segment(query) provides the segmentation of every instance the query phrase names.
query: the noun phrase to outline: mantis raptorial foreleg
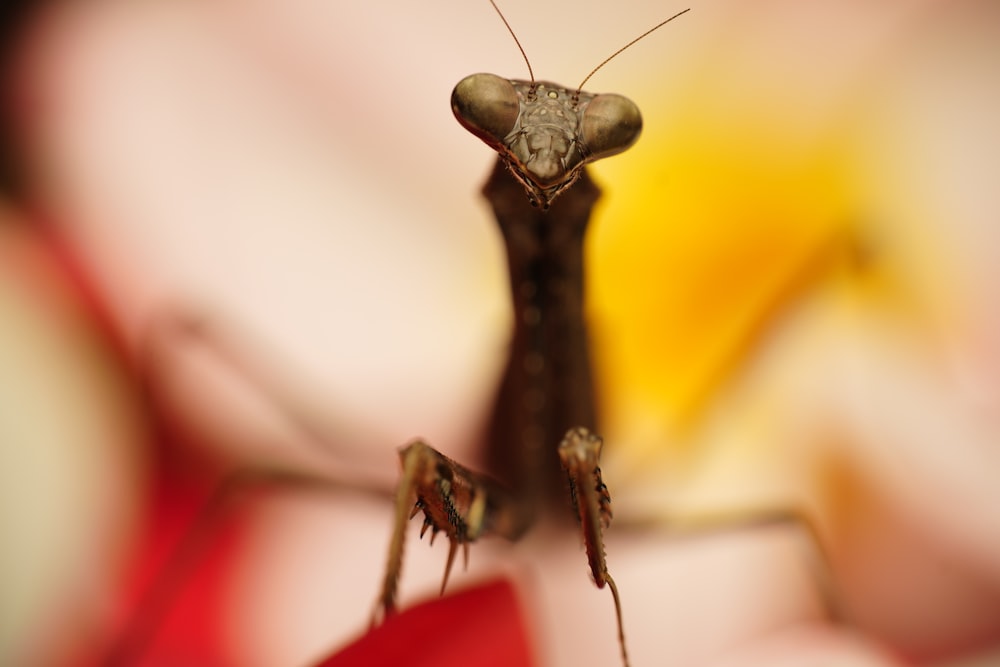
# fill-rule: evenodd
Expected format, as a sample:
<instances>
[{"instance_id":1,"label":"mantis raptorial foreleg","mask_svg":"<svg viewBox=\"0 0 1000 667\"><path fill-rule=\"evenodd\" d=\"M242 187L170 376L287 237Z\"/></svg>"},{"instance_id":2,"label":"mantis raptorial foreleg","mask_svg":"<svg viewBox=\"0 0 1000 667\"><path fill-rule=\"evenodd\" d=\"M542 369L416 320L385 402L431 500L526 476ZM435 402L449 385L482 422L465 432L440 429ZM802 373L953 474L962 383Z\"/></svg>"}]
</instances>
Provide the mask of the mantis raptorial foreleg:
<instances>
[{"instance_id":1,"label":"mantis raptorial foreleg","mask_svg":"<svg viewBox=\"0 0 1000 667\"><path fill-rule=\"evenodd\" d=\"M372 620L373 624L395 611L397 586L401 571L406 523L421 511L425 514L420 536L431 529L431 543L439 532L444 532L449 542L449 552L441 587L443 595L458 547L462 546L464 560L467 566L469 544L485 534L495 534L512 540L518 537L527 529L517 509L517 504L506 490L490 478L473 472L443 455L422 441L417 440L399 450L403 474L396 493L393 534L381 592Z\"/></svg>"},{"instance_id":2,"label":"mantis raptorial foreleg","mask_svg":"<svg viewBox=\"0 0 1000 667\"><path fill-rule=\"evenodd\" d=\"M598 588L609 587L613 595L623 662L627 665L628 661L623 629L621 605L618 589L607 568L602 531L609 526L612 517L610 495L603 481L600 468L600 455L603 444L602 439L583 428L576 428L569 431L560 445L558 451L563 466L569 476L571 499L579 519L592 576Z\"/></svg>"}]
</instances>

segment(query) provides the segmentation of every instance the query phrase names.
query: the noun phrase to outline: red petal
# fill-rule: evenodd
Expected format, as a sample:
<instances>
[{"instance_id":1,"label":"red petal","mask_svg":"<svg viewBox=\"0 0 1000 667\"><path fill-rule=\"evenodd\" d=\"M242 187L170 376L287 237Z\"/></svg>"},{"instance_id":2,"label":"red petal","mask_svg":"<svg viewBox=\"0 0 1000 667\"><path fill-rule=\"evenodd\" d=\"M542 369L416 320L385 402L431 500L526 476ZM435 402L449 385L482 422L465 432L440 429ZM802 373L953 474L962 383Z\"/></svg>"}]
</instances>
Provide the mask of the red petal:
<instances>
[{"instance_id":1,"label":"red petal","mask_svg":"<svg viewBox=\"0 0 1000 667\"><path fill-rule=\"evenodd\" d=\"M422 604L390 617L379 627L363 636L354 643L320 663L317 667L342 667L363 666L454 667L476 665L480 667L533 667L534 662L525 628L513 587L505 580L498 580Z\"/></svg>"}]
</instances>

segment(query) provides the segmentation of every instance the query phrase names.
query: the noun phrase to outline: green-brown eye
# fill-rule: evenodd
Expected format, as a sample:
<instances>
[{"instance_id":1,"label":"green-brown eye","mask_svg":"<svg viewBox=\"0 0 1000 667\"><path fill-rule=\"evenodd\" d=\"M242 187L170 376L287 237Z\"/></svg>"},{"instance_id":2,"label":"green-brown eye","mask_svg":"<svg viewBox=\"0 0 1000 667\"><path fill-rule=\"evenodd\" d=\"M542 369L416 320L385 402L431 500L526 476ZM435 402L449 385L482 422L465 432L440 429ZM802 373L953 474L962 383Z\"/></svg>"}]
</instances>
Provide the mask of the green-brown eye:
<instances>
[{"instance_id":1,"label":"green-brown eye","mask_svg":"<svg viewBox=\"0 0 1000 667\"><path fill-rule=\"evenodd\" d=\"M472 133L492 145L502 143L504 139L514 127L520 112L519 100L513 85L507 80L496 75L482 73L471 75L461 80L454 88L451 99L452 110L459 123Z\"/></svg>"},{"instance_id":2,"label":"green-brown eye","mask_svg":"<svg viewBox=\"0 0 1000 667\"><path fill-rule=\"evenodd\" d=\"M636 105L626 97L615 94L600 94L593 98L585 109L580 127L579 134L588 152L588 158L593 160L610 156L622 152L635 143L642 129L641 113Z\"/></svg>"}]
</instances>

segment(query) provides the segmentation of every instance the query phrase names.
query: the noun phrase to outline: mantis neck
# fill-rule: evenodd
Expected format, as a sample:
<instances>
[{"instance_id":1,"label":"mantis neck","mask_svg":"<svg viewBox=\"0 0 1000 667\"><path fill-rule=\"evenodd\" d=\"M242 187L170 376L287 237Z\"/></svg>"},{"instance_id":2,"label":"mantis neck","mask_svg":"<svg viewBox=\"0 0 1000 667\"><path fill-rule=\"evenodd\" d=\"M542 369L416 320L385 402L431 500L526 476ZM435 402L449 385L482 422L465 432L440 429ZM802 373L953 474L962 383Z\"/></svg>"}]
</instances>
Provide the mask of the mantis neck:
<instances>
[{"instance_id":1,"label":"mantis neck","mask_svg":"<svg viewBox=\"0 0 1000 667\"><path fill-rule=\"evenodd\" d=\"M583 315L584 280L583 242L592 207L601 193L585 171L576 184L554 201L546 212L530 204L522 186L512 177L500 159L483 191L493 210L506 245L514 316L514 329L509 359L496 401L489 434L488 463L490 470L517 490L529 508L547 497L565 496L565 474L561 472L556 448L568 429L580 425L594 430L596 425L588 341Z\"/></svg>"}]
</instances>

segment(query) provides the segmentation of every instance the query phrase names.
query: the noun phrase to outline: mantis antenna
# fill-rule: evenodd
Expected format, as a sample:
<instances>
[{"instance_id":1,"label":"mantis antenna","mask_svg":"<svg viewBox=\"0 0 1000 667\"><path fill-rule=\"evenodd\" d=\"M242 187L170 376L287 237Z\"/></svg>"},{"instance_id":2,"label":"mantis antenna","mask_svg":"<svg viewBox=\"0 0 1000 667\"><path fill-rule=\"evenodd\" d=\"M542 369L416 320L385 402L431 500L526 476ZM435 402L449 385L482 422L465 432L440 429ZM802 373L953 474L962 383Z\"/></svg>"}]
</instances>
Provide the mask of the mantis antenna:
<instances>
[{"instance_id":1,"label":"mantis antenna","mask_svg":"<svg viewBox=\"0 0 1000 667\"><path fill-rule=\"evenodd\" d=\"M614 52L593 69L581 82L576 89L578 94L588 80L600 69L609 62L624 51L635 44L642 39L671 21L688 12L691 8L687 8L668 18L648 30Z\"/></svg>"},{"instance_id":2,"label":"mantis antenna","mask_svg":"<svg viewBox=\"0 0 1000 667\"><path fill-rule=\"evenodd\" d=\"M624 45L602 61L583 79L576 89L578 95L583 87L590 78L605 65L624 51L666 24L688 12L692 8L687 8L664 20ZM494 0L489 0L515 42L527 66L530 80L533 85L535 81L532 67L524 49L510 24Z\"/></svg>"},{"instance_id":3,"label":"mantis antenna","mask_svg":"<svg viewBox=\"0 0 1000 667\"><path fill-rule=\"evenodd\" d=\"M514 31L494 0L488 0L498 14L517 45L527 66L531 83L534 84L534 77L532 67L524 49L518 39Z\"/></svg>"}]
</instances>

